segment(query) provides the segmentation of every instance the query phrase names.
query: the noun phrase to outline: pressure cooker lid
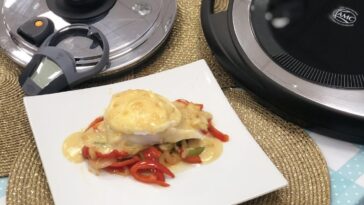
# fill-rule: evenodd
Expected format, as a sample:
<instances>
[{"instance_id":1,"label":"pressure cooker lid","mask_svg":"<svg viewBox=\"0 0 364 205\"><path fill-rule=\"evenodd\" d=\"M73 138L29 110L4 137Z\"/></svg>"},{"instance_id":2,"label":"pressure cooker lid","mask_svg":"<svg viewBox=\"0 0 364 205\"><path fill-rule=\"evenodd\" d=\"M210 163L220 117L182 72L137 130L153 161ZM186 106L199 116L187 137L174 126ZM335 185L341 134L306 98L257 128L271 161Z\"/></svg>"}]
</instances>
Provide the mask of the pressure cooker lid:
<instances>
[{"instance_id":1,"label":"pressure cooker lid","mask_svg":"<svg viewBox=\"0 0 364 205\"><path fill-rule=\"evenodd\" d=\"M253 0L250 8L251 12L252 27L259 42L262 47L269 56L272 59L283 68L293 74L308 81L325 86L338 88L353 89L360 89L364 88L364 53L362 50L364 47L364 21L361 14L364 10L364 2L359 0L346 1L338 0Z\"/></svg>"},{"instance_id":2,"label":"pressure cooker lid","mask_svg":"<svg viewBox=\"0 0 364 205\"><path fill-rule=\"evenodd\" d=\"M103 32L110 44L110 56L111 64L109 69L103 71L102 75L109 74L127 69L143 60L154 52L162 45L170 32L176 16L177 6L175 0L117 0L110 8L110 3L101 5L104 12L98 11L102 19L93 19L92 25L93 25ZM0 5L2 5L0 28L0 45L14 61L24 66L31 60L32 55L39 49L34 45L26 40L17 33L17 29L28 20L37 17L45 17L51 20L54 24L56 31L70 24L70 18L65 18L64 13L62 18L54 13L62 14L54 9L50 10L50 0L30 0L24 1L4 0L0 0ZM75 56L77 63L77 70L87 69L99 61L102 49L92 43L90 39L77 37L71 37L61 42L58 46L65 49ZM82 13L86 17L90 13Z\"/></svg>"}]
</instances>

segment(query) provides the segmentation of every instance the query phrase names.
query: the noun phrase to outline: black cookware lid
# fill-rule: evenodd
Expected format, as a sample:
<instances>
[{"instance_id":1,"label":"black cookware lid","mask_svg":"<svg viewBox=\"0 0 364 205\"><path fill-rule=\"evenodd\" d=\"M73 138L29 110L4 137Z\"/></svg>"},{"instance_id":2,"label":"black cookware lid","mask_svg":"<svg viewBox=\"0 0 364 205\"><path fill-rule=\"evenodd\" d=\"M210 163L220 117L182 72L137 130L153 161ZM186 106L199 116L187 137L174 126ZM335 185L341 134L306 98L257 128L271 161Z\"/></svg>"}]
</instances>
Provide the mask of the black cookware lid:
<instances>
[{"instance_id":1,"label":"black cookware lid","mask_svg":"<svg viewBox=\"0 0 364 205\"><path fill-rule=\"evenodd\" d=\"M255 33L261 45L268 55L278 64L283 68L297 76L315 83L330 87L355 89L364 88L364 53L362 50L364 47L364 6L364 2L359 0L346 1L338 0L274 0L266 1L252 0L251 11L252 25Z\"/></svg>"}]
</instances>

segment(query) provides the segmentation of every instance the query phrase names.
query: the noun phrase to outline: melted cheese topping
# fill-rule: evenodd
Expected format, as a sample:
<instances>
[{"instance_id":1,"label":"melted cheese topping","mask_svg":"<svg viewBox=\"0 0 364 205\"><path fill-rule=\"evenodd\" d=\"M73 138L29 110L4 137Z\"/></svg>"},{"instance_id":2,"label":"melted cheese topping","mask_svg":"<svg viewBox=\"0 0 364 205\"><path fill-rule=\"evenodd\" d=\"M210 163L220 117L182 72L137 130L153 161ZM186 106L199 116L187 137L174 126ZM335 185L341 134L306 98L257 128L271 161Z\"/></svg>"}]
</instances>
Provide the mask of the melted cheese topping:
<instances>
[{"instance_id":1,"label":"melted cheese topping","mask_svg":"<svg viewBox=\"0 0 364 205\"><path fill-rule=\"evenodd\" d=\"M177 125L181 120L181 113L174 105L165 98L152 92L143 90L130 90L116 94L112 98L112 100L106 111L105 116L106 123L108 123L112 129L127 135L140 135L155 134L164 131L169 127Z\"/></svg>"}]
</instances>

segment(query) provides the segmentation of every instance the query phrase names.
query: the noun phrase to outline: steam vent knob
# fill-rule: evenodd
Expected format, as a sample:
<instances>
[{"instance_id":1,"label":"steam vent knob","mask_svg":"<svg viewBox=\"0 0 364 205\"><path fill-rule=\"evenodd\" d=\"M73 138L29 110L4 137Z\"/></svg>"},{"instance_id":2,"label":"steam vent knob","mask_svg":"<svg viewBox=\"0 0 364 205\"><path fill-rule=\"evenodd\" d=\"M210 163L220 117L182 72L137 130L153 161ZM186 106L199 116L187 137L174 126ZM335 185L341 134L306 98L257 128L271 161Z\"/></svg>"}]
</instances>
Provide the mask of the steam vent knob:
<instances>
[{"instance_id":1,"label":"steam vent knob","mask_svg":"<svg viewBox=\"0 0 364 205\"><path fill-rule=\"evenodd\" d=\"M111 10L115 4L117 0L46 0L48 8L56 14L61 17L67 21L71 23L92 23L100 20L108 14L109 10Z\"/></svg>"}]
</instances>

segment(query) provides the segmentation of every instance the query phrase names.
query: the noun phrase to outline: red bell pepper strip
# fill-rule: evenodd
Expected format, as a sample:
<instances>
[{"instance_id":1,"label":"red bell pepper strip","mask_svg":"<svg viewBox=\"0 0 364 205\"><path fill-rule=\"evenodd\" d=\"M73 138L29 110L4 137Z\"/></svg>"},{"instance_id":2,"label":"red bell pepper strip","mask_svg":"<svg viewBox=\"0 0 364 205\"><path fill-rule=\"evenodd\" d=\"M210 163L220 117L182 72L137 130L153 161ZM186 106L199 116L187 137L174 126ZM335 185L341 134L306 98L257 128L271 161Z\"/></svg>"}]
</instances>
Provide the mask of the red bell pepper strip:
<instances>
[{"instance_id":1,"label":"red bell pepper strip","mask_svg":"<svg viewBox=\"0 0 364 205\"><path fill-rule=\"evenodd\" d=\"M168 168L158 162L153 162L157 168L157 170L158 170L167 175L171 177L172 178L176 177L175 176Z\"/></svg>"},{"instance_id":2,"label":"red bell pepper strip","mask_svg":"<svg viewBox=\"0 0 364 205\"><path fill-rule=\"evenodd\" d=\"M147 183L157 184L163 186L168 186L170 185L165 182L164 181L164 176L162 177L163 173L171 177L174 177L174 174L167 168L161 164L157 162L151 161L140 161L142 162L138 162L131 167L130 172L133 177L137 180L142 182ZM145 174L148 173L148 175Z\"/></svg>"},{"instance_id":3,"label":"red bell pepper strip","mask_svg":"<svg viewBox=\"0 0 364 205\"><path fill-rule=\"evenodd\" d=\"M100 125L98 124L104 120L104 118L102 117L97 117L94 121L93 120L87 128L86 131L90 129L90 128L97 129L97 126Z\"/></svg>"},{"instance_id":4,"label":"red bell pepper strip","mask_svg":"<svg viewBox=\"0 0 364 205\"><path fill-rule=\"evenodd\" d=\"M190 157L182 158L182 159L184 162L192 164L197 164L202 163L202 161L200 157L198 156L188 156Z\"/></svg>"},{"instance_id":5,"label":"red bell pepper strip","mask_svg":"<svg viewBox=\"0 0 364 205\"><path fill-rule=\"evenodd\" d=\"M162 181L163 181L164 183L165 179L163 172L162 172L158 170L154 170L154 172L156 176L157 180Z\"/></svg>"},{"instance_id":6,"label":"red bell pepper strip","mask_svg":"<svg viewBox=\"0 0 364 205\"><path fill-rule=\"evenodd\" d=\"M142 152L144 159L147 161L159 162L159 159L162 153L155 147L153 145ZM157 180L165 182L165 178L163 172L159 170L155 169L151 169L150 172L156 175Z\"/></svg>"},{"instance_id":7,"label":"red bell pepper strip","mask_svg":"<svg viewBox=\"0 0 364 205\"><path fill-rule=\"evenodd\" d=\"M226 142L229 141L229 136L223 133L218 130L212 125L211 121L210 119L208 126L208 131L216 138L222 141L222 142Z\"/></svg>"},{"instance_id":8,"label":"red bell pepper strip","mask_svg":"<svg viewBox=\"0 0 364 205\"><path fill-rule=\"evenodd\" d=\"M156 148L156 147L152 146L146 149L142 152L143 155L145 160L155 161L159 161L159 159L162 153Z\"/></svg>"},{"instance_id":9,"label":"red bell pepper strip","mask_svg":"<svg viewBox=\"0 0 364 205\"><path fill-rule=\"evenodd\" d=\"M193 104L197 106L198 106L200 111L202 111L204 106L202 105L204 104Z\"/></svg>"},{"instance_id":10,"label":"red bell pepper strip","mask_svg":"<svg viewBox=\"0 0 364 205\"><path fill-rule=\"evenodd\" d=\"M82 154L83 158L88 159L90 158L89 149L89 147L85 146L82 148Z\"/></svg>"},{"instance_id":11,"label":"red bell pepper strip","mask_svg":"<svg viewBox=\"0 0 364 205\"><path fill-rule=\"evenodd\" d=\"M177 99L176 101L181 103L185 105L188 105L190 102L184 99Z\"/></svg>"},{"instance_id":12,"label":"red bell pepper strip","mask_svg":"<svg viewBox=\"0 0 364 205\"><path fill-rule=\"evenodd\" d=\"M203 104L198 104L190 102L184 99L177 99L176 101L181 103L185 105L191 104L195 105L199 107L199 110L202 110L203 108Z\"/></svg>"},{"instance_id":13,"label":"red bell pepper strip","mask_svg":"<svg viewBox=\"0 0 364 205\"><path fill-rule=\"evenodd\" d=\"M170 186L169 184L162 180L159 180L157 176L155 174L151 173L148 175L142 174L138 172L135 172L131 171L131 175L137 180L144 183L153 184L157 184L161 186L166 187Z\"/></svg>"},{"instance_id":14,"label":"red bell pepper strip","mask_svg":"<svg viewBox=\"0 0 364 205\"><path fill-rule=\"evenodd\" d=\"M127 166L133 165L141 160L140 159L138 156L134 156L133 158L125 160L112 163L111 165L106 168L123 168Z\"/></svg>"}]
</instances>

